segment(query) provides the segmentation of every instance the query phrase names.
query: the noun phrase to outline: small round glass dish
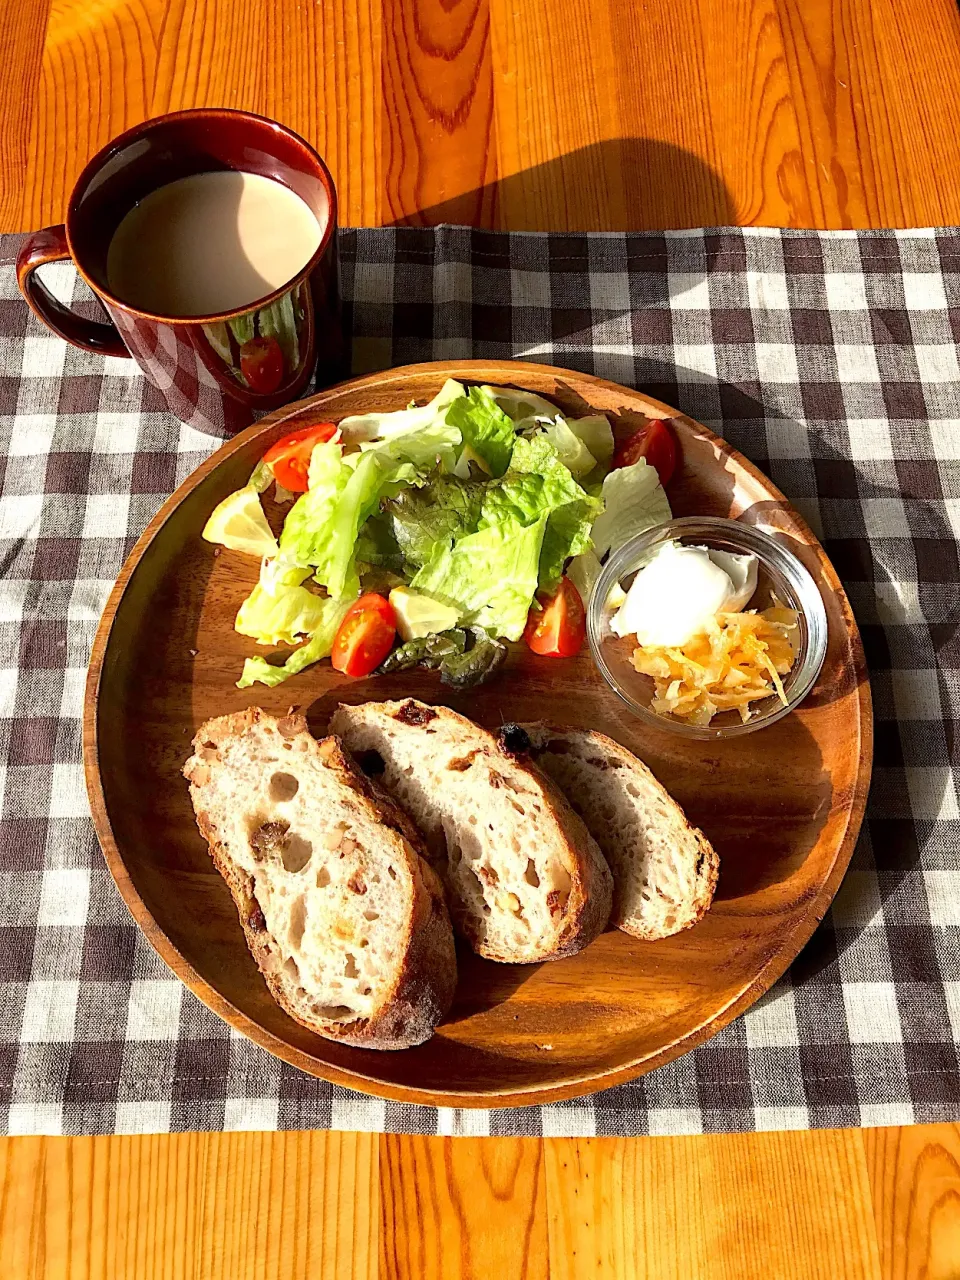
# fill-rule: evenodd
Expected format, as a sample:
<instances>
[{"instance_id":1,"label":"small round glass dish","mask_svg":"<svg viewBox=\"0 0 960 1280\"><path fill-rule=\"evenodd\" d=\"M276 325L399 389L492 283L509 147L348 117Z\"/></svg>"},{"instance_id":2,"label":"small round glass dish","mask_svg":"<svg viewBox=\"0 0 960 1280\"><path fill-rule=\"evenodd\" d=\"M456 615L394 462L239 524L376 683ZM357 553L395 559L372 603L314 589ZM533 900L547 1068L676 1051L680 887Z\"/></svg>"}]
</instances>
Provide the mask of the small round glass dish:
<instances>
[{"instance_id":1,"label":"small round glass dish","mask_svg":"<svg viewBox=\"0 0 960 1280\"><path fill-rule=\"evenodd\" d=\"M800 560L780 541L757 528L735 520L712 517L678 518L637 536L612 553L591 593L587 614L587 634L593 657L606 682L643 721L692 739L715 740L746 734L774 723L794 709L811 690L823 665L829 639L825 606L815 582ZM758 559L758 587L746 608L760 610L777 605L795 610L799 617L799 646L794 664L783 680L786 704L775 694L751 704L749 718L744 722L736 709L715 714L709 725L696 725L669 714L656 713L650 706L654 691L652 678L637 672L632 663L636 637L618 637L609 626L616 610L607 603L616 584L628 591L634 577L662 544L672 541L742 554L753 553Z\"/></svg>"}]
</instances>

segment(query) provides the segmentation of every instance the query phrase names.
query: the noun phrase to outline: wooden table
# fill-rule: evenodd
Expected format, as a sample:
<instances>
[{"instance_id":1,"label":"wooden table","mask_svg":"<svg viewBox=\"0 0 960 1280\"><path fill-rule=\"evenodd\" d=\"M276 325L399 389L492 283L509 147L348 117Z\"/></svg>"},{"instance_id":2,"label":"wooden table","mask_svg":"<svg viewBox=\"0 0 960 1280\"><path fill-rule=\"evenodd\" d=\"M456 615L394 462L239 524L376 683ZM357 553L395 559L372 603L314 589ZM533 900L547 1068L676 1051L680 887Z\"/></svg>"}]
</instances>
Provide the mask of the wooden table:
<instances>
[{"instance_id":1,"label":"wooden table","mask_svg":"<svg viewBox=\"0 0 960 1280\"><path fill-rule=\"evenodd\" d=\"M637 229L734 223L842 228L960 223L960 19L953 0L269 0L2 0L4 74L0 81L0 231L60 221L71 184L85 160L115 133L148 115L200 104L248 107L298 128L325 153L338 183L344 224L456 221L513 229ZM417 1277L720 1279L822 1277L945 1280L960 1278L960 1129L945 1125L896 1130L629 1140L431 1139L322 1134L7 1140L0 1142L0 1269L13 1280L70 1276L73 1280Z\"/></svg>"}]
</instances>

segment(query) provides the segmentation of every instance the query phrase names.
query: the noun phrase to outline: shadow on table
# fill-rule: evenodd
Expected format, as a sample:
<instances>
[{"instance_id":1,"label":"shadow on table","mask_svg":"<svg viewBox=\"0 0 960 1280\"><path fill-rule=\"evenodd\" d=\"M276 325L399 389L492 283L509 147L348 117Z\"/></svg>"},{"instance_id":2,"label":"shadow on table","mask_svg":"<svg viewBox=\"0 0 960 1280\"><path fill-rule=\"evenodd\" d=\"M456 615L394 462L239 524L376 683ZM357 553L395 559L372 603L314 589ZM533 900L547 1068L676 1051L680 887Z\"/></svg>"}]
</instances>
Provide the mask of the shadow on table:
<instances>
[{"instance_id":1,"label":"shadow on table","mask_svg":"<svg viewBox=\"0 0 960 1280\"><path fill-rule=\"evenodd\" d=\"M697 156L670 144L652 139L629 137L600 141L398 218L392 225L425 227L444 223L472 226L492 230L569 232L604 231L641 231L647 229L726 226L738 221L734 199L720 176Z\"/></svg>"}]
</instances>

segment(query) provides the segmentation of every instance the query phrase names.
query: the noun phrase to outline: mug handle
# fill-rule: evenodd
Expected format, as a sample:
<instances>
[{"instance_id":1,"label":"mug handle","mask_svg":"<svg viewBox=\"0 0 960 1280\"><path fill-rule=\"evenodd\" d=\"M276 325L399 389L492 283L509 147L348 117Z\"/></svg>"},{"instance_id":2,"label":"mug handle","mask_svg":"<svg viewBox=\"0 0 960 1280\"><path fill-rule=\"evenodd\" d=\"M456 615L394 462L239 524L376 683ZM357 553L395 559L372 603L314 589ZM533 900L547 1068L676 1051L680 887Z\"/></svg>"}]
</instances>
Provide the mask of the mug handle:
<instances>
[{"instance_id":1,"label":"mug handle","mask_svg":"<svg viewBox=\"0 0 960 1280\"><path fill-rule=\"evenodd\" d=\"M89 320L74 313L55 298L35 274L37 268L48 263L71 259L64 225L60 224L32 233L20 249L16 263L19 288L31 309L46 325L63 339L84 350L98 354L131 357L118 332L112 323Z\"/></svg>"}]
</instances>

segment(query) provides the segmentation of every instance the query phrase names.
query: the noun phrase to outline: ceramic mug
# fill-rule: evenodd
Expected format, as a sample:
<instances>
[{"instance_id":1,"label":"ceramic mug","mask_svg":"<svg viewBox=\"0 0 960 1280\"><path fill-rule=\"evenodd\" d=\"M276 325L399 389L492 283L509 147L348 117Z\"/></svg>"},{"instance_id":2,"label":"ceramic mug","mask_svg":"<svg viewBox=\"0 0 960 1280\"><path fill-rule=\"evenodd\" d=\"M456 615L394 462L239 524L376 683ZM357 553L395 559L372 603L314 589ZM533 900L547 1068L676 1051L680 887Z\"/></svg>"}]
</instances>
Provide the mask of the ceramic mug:
<instances>
[{"instance_id":1,"label":"ceramic mug","mask_svg":"<svg viewBox=\"0 0 960 1280\"><path fill-rule=\"evenodd\" d=\"M89 352L134 358L174 415L197 429L220 435L248 426L258 413L284 405L302 393L316 367L319 386L329 385L344 375L337 244L337 199L333 180L321 157L301 138L280 124L243 111L198 108L149 120L121 134L89 161L73 189L65 223L31 234L17 258L18 283L34 313L62 338ZM305 201L324 227L320 245L306 265L286 284L247 306L208 316L177 317L152 314L125 303L109 291L106 274L107 252L117 226L134 205L160 186L197 173L226 170L253 172L283 183ZM106 310L110 322L86 319L61 304L42 283L35 270L45 263L70 260ZM275 336L283 353L283 371L274 387L253 389L240 366L244 343L258 336Z\"/></svg>"}]
</instances>

